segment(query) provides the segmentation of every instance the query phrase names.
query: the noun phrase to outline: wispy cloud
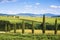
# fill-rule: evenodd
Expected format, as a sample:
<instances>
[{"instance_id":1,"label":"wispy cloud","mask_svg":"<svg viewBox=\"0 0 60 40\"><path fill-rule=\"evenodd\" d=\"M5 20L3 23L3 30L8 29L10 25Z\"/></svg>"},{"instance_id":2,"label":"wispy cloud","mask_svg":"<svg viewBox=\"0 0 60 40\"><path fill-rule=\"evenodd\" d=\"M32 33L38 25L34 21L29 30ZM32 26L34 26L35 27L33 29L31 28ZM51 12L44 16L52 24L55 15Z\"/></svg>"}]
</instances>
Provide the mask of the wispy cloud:
<instances>
[{"instance_id":1,"label":"wispy cloud","mask_svg":"<svg viewBox=\"0 0 60 40\"><path fill-rule=\"evenodd\" d=\"M16 2L18 0L7 0L9 1Z\"/></svg>"},{"instance_id":2,"label":"wispy cloud","mask_svg":"<svg viewBox=\"0 0 60 40\"><path fill-rule=\"evenodd\" d=\"M31 5L25 5L25 7L29 7L29 8L33 6Z\"/></svg>"},{"instance_id":3,"label":"wispy cloud","mask_svg":"<svg viewBox=\"0 0 60 40\"><path fill-rule=\"evenodd\" d=\"M40 5L40 3L36 3L36 5Z\"/></svg>"},{"instance_id":4,"label":"wispy cloud","mask_svg":"<svg viewBox=\"0 0 60 40\"><path fill-rule=\"evenodd\" d=\"M46 12L46 10L41 10L41 12Z\"/></svg>"},{"instance_id":5,"label":"wispy cloud","mask_svg":"<svg viewBox=\"0 0 60 40\"><path fill-rule=\"evenodd\" d=\"M51 8L60 8L60 6L54 5L50 5Z\"/></svg>"},{"instance_id":6,"label":"wispy cloud","mask_svg":"<svg viewBox=\"0 0 60 40\"><path fill-rule=\"evenodd\" d=\"M18 0L0 0L0 3L11 2L16 2Z\"/></svg>"},{"instance_id":7,"label":"wispy cloud","mask_svg":"<svg viewBox=\"0 0 60 40\"><path fill-rule=\"evenodd\" d=\"M28 11L31 7L32 9L32 5L26 5L25 4L24 9L28 9Z\"/></svg>"}]
</instances>

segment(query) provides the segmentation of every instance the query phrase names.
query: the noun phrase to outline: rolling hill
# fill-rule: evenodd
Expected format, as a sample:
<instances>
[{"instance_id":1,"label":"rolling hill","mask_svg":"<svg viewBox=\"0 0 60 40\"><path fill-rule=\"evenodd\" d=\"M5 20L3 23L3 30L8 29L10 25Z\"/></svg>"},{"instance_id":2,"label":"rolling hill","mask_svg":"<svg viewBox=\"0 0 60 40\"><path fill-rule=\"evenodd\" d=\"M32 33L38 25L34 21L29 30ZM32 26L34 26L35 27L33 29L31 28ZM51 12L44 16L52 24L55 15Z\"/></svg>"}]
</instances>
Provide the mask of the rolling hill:
<instances>
[{"instance_id":1,"label":"rolling hill","mask_svg":"<svg viewBox=\"0 0 60 40\"><path fill-rule=\"evenodd\" d=\"M39 17L43 16L43 14L38 14L28 13L24 13L12 14L6 14L0 13L0 16L29 16L34 17L39 16ZM44 14L45 16L50 17L60 17L60 15L56 15L51 13L46 13Z\"/></svg>"},{"instance_id":2,"label":"rolling hill","mask_svg":"<svg viewBox=\"0 0 60 40\"><path fill-rule=\"evenodd\" d=\"M16 15L23 16L44 16L42 15L44 14L38 14L26 13L20 13ZM45 13L44 15L46 16L50 16L49 17L53 16L57 16L57 15L49 13Z\"/></svg>"}]
</instances>

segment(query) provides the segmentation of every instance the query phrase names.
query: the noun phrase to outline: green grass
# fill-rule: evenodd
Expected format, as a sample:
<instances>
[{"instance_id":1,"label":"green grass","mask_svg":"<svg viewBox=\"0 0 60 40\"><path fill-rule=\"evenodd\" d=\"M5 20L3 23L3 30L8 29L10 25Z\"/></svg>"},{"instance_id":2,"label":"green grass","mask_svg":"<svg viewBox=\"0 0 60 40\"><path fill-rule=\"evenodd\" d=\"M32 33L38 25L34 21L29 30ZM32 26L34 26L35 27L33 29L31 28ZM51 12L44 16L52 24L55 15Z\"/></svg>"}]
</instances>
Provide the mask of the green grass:
<instances>
[{"instance_id":1,"label":"green grass","mask_svg":"<svg viewBox=\"0 0 60 40\"><path fill-rule=\"evenodd\" d=\"M15 33L17 34L12 33L8 34L8 33L4 34L0 34L0 40L60 40L60 35L48 35L40 34L36 35L32 34L23 34Z\"/></svg>"},{"instance_id":2,"label":"green grass","mask_svg":"<svg viewBox=\"0 0 60 40\"><path fill-rule=\"evenodd\" d=\"M11 17L4 16L0 16L0 20L4 20L9 21L12 23L19 23L23 21L19 19L21 19L32 20L33 21L42 22L43 18L41 17L31 17L27 16L29 17L23 16L19 16L19 18L15 18L10 16ZM54 24L55 20L55 18L47 17L46 17L46 23ZM60 18L58 18L58 24L60 24Z\"/></svg>"}]
</instances>

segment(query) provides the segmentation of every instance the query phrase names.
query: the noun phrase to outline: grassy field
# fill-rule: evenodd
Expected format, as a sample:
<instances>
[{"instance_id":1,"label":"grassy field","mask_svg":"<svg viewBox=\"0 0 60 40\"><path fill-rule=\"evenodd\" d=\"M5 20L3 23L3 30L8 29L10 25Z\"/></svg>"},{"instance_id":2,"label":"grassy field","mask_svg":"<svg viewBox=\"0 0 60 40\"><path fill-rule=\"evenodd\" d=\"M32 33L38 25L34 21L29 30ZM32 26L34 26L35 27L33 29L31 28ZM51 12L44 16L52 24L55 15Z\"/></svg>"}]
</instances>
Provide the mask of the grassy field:
<instances>
[{"instance_id":1,"label":"grassy field","mask_svg":"<svg viewBox=\"0 0 60 40\"><path fill-rule=\"evenodd\" d=\"M32 34L23 34L15 33L17 34L11 33L7 33L5 34L0 34L0 40L60 40L60 35L50 35L40 34L36 35Z\"/></svg>"},{"instance_id":2,"label":"grassy field","mask_svg":"<svg viewBox=\"0 0 60 40\"><path fill-rule=\"evenodd\" d=\"M42 22L43 18L41 17L31 17L27 16L29 17L23 16L19 16L19 18L15 17L11 17L10 15L10 17L6 16L0 16L0 20L4 20L9 21L12 23L18 23L23 21L20 19L32 20L33 21ZM54 24L55 20L55 18L50 17L46 17L46 23ZM60 24L60 18L56 18L58 19L58 24Z\"/></svg>"}]
</instances>

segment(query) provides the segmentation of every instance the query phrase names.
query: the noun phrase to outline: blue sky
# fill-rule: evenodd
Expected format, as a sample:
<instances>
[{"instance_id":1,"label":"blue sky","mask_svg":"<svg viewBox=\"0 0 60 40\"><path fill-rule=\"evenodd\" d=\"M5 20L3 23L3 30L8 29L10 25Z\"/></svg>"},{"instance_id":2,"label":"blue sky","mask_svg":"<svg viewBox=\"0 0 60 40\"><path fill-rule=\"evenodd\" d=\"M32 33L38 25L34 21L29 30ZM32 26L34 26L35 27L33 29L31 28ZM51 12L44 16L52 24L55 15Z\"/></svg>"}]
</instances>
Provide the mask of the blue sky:
<instances>
[{"instance_id":1,"label":"blue sky","mask_svg":"<svg viewBox=\"0 0 60 40\"><path fill-rule=\"evenodd\" d=\"M50 13L60 15L60 0L0 0L0 13L8 14L12 14L25 13L30 13L39 14Z\"/></svg>"}]
</instances>

